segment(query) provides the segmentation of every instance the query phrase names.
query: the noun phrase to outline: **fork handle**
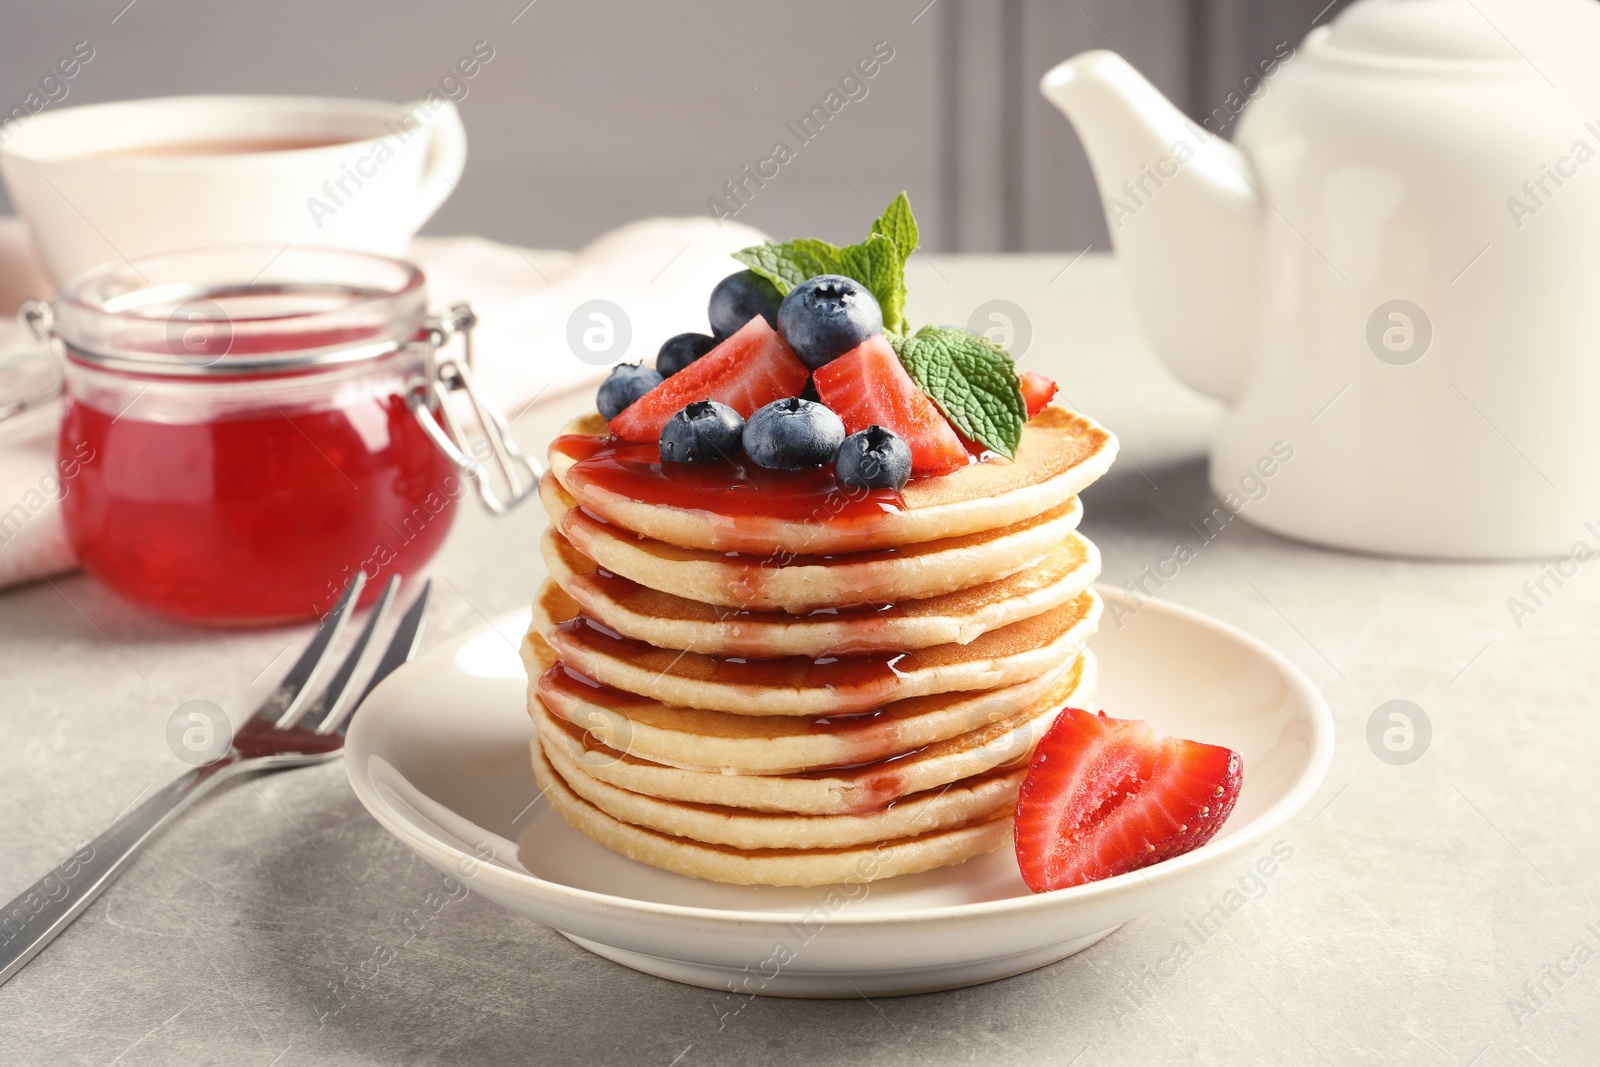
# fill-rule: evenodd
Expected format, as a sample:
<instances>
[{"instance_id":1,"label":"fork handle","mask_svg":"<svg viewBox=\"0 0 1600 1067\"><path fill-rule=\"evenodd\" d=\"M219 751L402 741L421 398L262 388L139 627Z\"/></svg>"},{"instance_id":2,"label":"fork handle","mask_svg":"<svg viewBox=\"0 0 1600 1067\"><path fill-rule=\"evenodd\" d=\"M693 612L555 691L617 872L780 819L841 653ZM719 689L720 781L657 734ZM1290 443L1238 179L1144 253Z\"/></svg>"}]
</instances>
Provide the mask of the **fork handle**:
<instances>
[{"instance_id":1,"label":"fork handle","mask_svg":"<svg viewBox=\"0 0 1600 1067\"><path fill-rule=\"evenodd\" d=\"M192 769L119 817L107 830L63 860L0 911L0 985L12 977L92 903L167 822L228 775L220 772L237 765L237 761L225 757L223 761Z\"/></svg>"}]
</instances>

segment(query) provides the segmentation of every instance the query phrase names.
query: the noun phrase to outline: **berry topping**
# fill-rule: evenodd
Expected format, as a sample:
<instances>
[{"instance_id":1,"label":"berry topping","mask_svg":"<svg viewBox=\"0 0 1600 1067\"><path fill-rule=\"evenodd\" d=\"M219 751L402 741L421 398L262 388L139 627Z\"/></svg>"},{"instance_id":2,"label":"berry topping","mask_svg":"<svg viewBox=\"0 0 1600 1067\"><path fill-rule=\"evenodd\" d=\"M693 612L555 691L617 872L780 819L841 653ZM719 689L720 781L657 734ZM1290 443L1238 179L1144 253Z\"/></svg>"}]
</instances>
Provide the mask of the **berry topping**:
<instances>
[{"instance_id":1,"label":"berry topping","mask_svg":"<svg viewBox=\"0 0 1600 1067\"><path fill-rule=\"evenodd\" d=\"M608 420L614 419L624 410L662 383L664 377L657 370L637 364L619 364L613 368L598 390L596 404L602 416Z\"/></svg>"},{"instance_id":2,"label":"berry topping","mask_svg":"<svg viewBox=\"0 0 1600 1067\"><path fill-rule=\"evenodd\" d=\"M1026 408L1028 418L1032 419L1052 400L1058 389L1057 382L1033 370L1019 374L1019 384Z\"/></svg>"},{"instance_id":3,"label":"berry topping","mask_svg":"<svg viewBox=\"0 0 1600 1067\"><path fill-rule=\"evenodd\" d=\"M655 361L655 367L665 377L669 377L681 371L690 364L716 347L717 339L708 335L691 332L675 335L662 344Z\"/></svg>"},{"instance_id":4,"label":"berry topping","mask_svg":"<svg viewBox=\"0 0 1600 1067\"><path fill-rule=\"evenodd\" d=\"M783 300L778 312L778 329L808 368L818 370L875 335L882 335L883 315L877 300L863 284L841 275L820 275L796 285Z\"/></svg>"},{"instance_id":5,"label":"berry topping","mask_svg":"<svg viewBox=\"0 0 1600 1067\"><path fill-rule=\"evenodd\" d=\"M663 461L677 463L697 463L731 459L739 453L745 421L738 412L724 404L708 400L692 402L670 418L662 429L659 440L659 449Z\"/></svg>"},{"instance_id":6,"label":"berry topping","mask_svg":"<svg viewBox=\"0 0 1600 1067\"><path fill-rule=\"evenodd\" d=\"M782 298L772 282L748 270L729 275L714 288L708 305L708 317L714 332L720 337L730 337L756 316L764 318L770 326L776 327L778 310Z\"/></svg>"},{"instance_id":7,"label":"berry topping","mask_svg":"<svg viewBox=\"0 0 1600 1067\"><path fill-rule=\"evenodd\" d=\"M668 379L619 416L610 419L610 432L619 438L638 443L657 443L667 421L691 402L709 398L726 405L745 417L772 400L796 395L806 384L807 371L792 351L765 320L758 315L713 350Z\"/></svg>"},{"instance_id":8,"label":"berry topping","mask_svg":"<svg viewBox=\"0 0 1600 1067\"><path fill-rule=\"evenodd\" d=\"M765 468L792 471L822 466L832 462L845 438L845 428L838 416L823 405L793 397L771 402L753 413L745 425L742 438L744 450L752 461Z\"/></svg>"},{"instance_id":9,"label":"berry topping","mask_svg":"<svg viewBox=\"0 0 1600 1067\"><path fill-rule=\"evenodd\" d=\"M942 473L968 464L969 454L958 436L931 400L911 379L886 338L879 334L815 372L814 381L822 402L841 417L847 431L855 433L877 424L902 438L911 450L913 472L919 475Z\"/></svg>"},{"instance_id":10,"label":"berry topping","mask_svg":"<svg viewBox=\"0 0 1600 1067\"><path fill-rule=\"evenodd\" d=\"M1063 710L1037 748L1021 788L1015 816L1015 848L1024 881L1036 892L1065 888L1129 872L1190 851L1209 841L1230 814L1242 786L1241 757L1230 749L1162 735L1142 720L1120 720L1069 708Z\"/></svg>"},{"instance_id":11,"label":"berry topping","mask_svg":"<svg viewBox=\"0 0 1600 1067\"><path fill-rule=\"evenodd\" d=\"M874 424L845 438L835 460L837 478L844 485L855 487L900 489L907 483L912 471L912 452L906 442L892 431Z\"/></svg>"}]
</instances>

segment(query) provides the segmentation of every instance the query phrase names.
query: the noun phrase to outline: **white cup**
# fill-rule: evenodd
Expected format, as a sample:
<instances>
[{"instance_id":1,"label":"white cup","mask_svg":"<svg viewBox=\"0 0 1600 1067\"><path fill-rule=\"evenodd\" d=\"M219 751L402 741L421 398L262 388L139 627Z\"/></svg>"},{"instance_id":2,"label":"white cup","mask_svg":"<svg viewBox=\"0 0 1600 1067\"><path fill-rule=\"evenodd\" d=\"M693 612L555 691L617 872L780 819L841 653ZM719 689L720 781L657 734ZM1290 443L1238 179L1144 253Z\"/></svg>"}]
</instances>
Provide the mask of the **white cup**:
<instances>
[{"instance_id":1,"label":"white cup","mask_svg":"<svg viewBox=\"0 0 1600 1067\"><path fill-rule=\"evenodd\" d=\"M107 103L44 112L0 129L0 173L50 272L60 283L100 264L182 249L240 242L309 245L355 249L393 256L404 255L410 239L452 193L466 163L465 133L454 104L439 98L408 104L333 98L253 96L194 96ZM318 144L240 152L242 145Z\"/></svg>"}]
</instances>

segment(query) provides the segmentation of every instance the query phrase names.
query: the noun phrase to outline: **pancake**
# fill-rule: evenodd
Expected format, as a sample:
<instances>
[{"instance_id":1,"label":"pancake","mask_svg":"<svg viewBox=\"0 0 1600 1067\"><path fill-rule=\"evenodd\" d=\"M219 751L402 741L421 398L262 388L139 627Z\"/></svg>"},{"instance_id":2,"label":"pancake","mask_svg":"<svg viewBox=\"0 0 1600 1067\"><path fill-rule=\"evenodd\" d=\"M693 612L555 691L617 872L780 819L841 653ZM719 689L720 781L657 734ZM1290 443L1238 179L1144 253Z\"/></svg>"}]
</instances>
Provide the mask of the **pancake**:
<instances>
[{"instance_id":1,"label":"pancake","mask_svg":"<svg viewBox=\"0 0 1600 1067\"><path fill-rule=\"evenodd\" d=\"M1091 586L1100 573L1100 555L1092 544L1074 531L1056 545L1037 564L1000 580L929 598L906 600L890 606L822 610L799 616L779 612L733 611L662 592L600 568L557 532L549 529L540 543L551 576L585 613L625 636L665 648L688 649L719 656L819 656L920 648L949 643L966 644L986 632L1014 623L1070 601Z\"/></svg>"},{"instance_id":2,"label":"pancake","mask_svg":"<svg viewBox=\"0 0 1600 1067\"><path fill-rule=\"evenodd\" d=\"M1047 699L1009 715L1012 706L998 702L990 711L996 718L979 729L892 758L859 765L787 775L726 774L669 767L609 748L581 729L552 715L537 694L530 691L528 705L543 747L557 749L583 773L620 789L668 800L757 811L825 815L856 814L878 810L900 798L1006 768L1024 766L1036 743L1060 711L1061 703ZM1092 680L1075 692L1073 702L1087 704L1092 700ZM1086 653L1086 672L1093 676L1093 659Z\"/></svg>"},{"instance_id":3,"label":"pancake","mask_svg":"<svg viewBox=\"0 0 1600 1067\"><path fill-rule=\"evenodd\" d=\"M806 886L861 883L950 865L1004 846L1012 839L1011 813L1005 809L988 820L908 838L837 849L783 849L743 850L700 843L627 823L604 812L573 792L536 747L533 765L545 797L568 824L613 851L655 867L706 880L745 885Z\"/></svg>"},{"instance_id":4,"label":"pancake","mask_svg":"<svg viewBox=\"0 0 1600 1067\"><path fill-rule=\"evenodd\" d=\"M742 453L713 464L663 464L656 446L610 439L597 413L575 420L554 443L538 490L551 524L539 544L551 576L539 590L523 645L534 771L552 806L572 827L624 856L681 874L736 884L803 886L857 883L946 866L1011 843L1014 806L1035 747L1064 707L1091 704L1098 674L1086 644L1099 622L1099 553L1079 534L1080 492L1108 469L1118 449L1113 435L1076 413L1049 406L1027 425L1015 461L988 456L948 475L911 480L902 490L845 487L830 465L791 473L760 468Z\"/></svg>"},{"instance_id":5,"label":"pancake","mask_svg":"<svg viewBox=\"0 0 1600 1067\"><path fill-rule=\"evenodd\" d=\"M754 812L734 808L669 801L621 789L585 774L559 745L543 749L546 759L572 791L602 811L627 823L704 843L743 849L833 849L923 835L1012 812L1026 768L968 779L900 800L893 805L865 813L826 816Z\"/></svg>"},{"instance_id":6,"label":"pancake","mask_svg":"<svg viewBox=\"0 0 1600 1067\"><path fill-rule=\"evenodd\" d=\"M539 697L550 714L592 734L601 745L654 763L710 773L776 775L880 760L978 729L1003 714L1044 701L1077 706L1089 699L1093 681L1087 660L1081 656L1037 678L1001 689L898 700L875 712L821 719L780 716L757 717L669 706L581 679L563 667L552 667L554 655L537 635L529 634L521 651Z\"/></svg>"},{"instance_id":7,"label":"pancake","mask_svg":"<svg viewBox=\"0 0 1600 1067\"><path fill-rule=\"evenodd\" d=\"M890 604L942 595L995 581L1036 566L1076 529L1083 511L1076 497L1007 527L909 545L902 549L831 556L743 556L705 549L683 548L638 535L588 514L549 474L541 480L540 495L554 525L579 553L607 571L688 600L736 609L777 610L799 614L826 607Z\"/></svg>"},{"instance_id":8,"label":"pancake","mask_svg":"<svg viewBox=\"0 0 1600 1067\"><path fill-rule=\"evenodd\" d=\"M664 649L620 635L582 614L578 604L552 581L546 581L534 603L532 625L568 667L597 682L666 704L746 715L824 716L873 710L895 700L959 691L990 690L1032 679L1071 660L1094 632L1101 612L1101 601L1092 590L1057 608L986 633L967 645L943 645L897 653L882 652L854 656L755 660Z\"/></svg>"},{"instance_id":9,"label":"pancake","mask_svg":"<svg viewBox=\"0 0 1600 1067\"><path fill-rule=\"evenodd\" d=\"M913 480L900 491L891 507L865 509L843 506L833 499L823 499L812 514L783 514L756 501L735 501L732 494L704 494L704 508L683 501L659 463L633 464L625 480L607 477L595 457L581 457L583 438L604 436L606 425L595 412L573 421L550 448L550 472L589 512L607 521L657 541L684 547L767 555L782 552L825 554L892 548L999 529L1060 508L1108 470L1118 450L1115 437L1089 419L1057 406L1048 406L1027 423L1014 463L994 458L939 477Z\"/></svg>"}]
</instances>

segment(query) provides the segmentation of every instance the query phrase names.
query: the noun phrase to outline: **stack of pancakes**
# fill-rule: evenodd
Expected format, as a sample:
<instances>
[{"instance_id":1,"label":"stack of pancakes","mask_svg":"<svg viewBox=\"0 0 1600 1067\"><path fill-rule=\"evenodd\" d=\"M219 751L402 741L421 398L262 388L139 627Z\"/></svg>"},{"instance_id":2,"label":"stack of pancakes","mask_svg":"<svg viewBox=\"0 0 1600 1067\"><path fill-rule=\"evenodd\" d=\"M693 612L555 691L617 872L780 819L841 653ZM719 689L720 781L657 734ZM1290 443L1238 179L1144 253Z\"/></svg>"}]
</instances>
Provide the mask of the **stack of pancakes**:
<instances>
[{"instance_id":1,"label":"stack of pancakes","mask_svg":"<svg viewBox=\"0 0 1600 1067\"><path fill-rule=\"evenodd\" d=\"M652 464L627 482L630 492L585 474L591 450L571 445L606 433L597 414L578 419L552 447L540 495L552 521L541 545L551 576L539 592L522 654L530 676L529 709L537 727L533 761L547 800L576 828L622 855L679 873L730 883L804 886L867 881L956 863L1009 842L1015 798L1033 748L1060 708L1092 701L1096 666L1085 646L1099 620L1098 553L1076 530L1082 511L1076 495L1109 467L1117 448L1111 435L1080 415L1050 406L1027 425L1015 462L994 459L906 485L893 505L854 511L846 523L827 507L807 519L720 514L714 493L692 502L648 491L651 477L670 480L673 470Z\"/></svg>"}]
</instances>

